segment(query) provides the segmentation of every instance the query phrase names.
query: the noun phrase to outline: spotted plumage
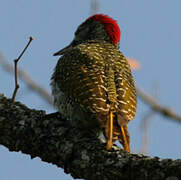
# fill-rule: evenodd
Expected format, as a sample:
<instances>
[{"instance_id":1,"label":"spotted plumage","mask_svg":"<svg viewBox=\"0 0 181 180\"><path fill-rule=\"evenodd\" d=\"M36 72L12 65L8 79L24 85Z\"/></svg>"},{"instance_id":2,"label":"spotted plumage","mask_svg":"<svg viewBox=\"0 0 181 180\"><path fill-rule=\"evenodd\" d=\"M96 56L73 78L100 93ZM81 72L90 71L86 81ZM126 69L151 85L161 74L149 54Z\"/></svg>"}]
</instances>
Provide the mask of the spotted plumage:
<instances>
[{"instance_id":1,"label":"spotted plumage","mask_svg":"<svg viewBox=\"0 0 181 180\"><path fill-rule=\"evenodd\" d=\"M127 123L134 118L136 111L136 95L133 78L132 79L131 71L126 59L118 49L119 44L119 35L110 35L108 23L111 23L112 33L115 32L114 28L115 22L110 22L112 19L101 21L101 18L109 18L108 16L102 15L96 15L97 19L94 21L94 16L86 20L83 24L79 26L75 34L75 38L71 44L54 55L64 55L59 59L52 77L51 85L52 87L52 93L54 97L54 102L59 111L64 117L77 123L81 127L86 130L95 129L99 132L102 131L107 139L110 132L109 127L110 111L113 115L113 134L112 138L113 142L118 139L124 146L124 136L120 128L122 126L125 134L127 143L129 144L129 135L127 127ZM105 27L104 22L108 22ZM86 37L85 33L88 33L87 38ZM103 33L98 32L97 29Z\"/></svg>"}]
</instances>

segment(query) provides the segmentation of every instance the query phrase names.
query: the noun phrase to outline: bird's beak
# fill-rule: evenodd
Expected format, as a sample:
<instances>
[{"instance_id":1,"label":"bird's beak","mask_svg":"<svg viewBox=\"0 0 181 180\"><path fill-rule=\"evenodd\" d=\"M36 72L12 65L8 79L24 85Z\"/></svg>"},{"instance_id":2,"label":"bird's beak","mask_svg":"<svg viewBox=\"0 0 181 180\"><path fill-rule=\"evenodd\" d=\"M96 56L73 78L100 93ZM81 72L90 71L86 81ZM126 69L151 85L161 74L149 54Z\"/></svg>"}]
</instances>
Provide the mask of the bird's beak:
<instances>
[{"instance_id":1,"label":"bird's beak","mask_svg":"<svg viewBox=\"0 0 181 180\"><path fill-rule=\"evenodd\" d=\"M64 48L57 52L52 55L54 56L58 56L62 55L66 52L70 50L73 46L72 47L72 43L70 44Z\"/></svg>"}]
</instances>

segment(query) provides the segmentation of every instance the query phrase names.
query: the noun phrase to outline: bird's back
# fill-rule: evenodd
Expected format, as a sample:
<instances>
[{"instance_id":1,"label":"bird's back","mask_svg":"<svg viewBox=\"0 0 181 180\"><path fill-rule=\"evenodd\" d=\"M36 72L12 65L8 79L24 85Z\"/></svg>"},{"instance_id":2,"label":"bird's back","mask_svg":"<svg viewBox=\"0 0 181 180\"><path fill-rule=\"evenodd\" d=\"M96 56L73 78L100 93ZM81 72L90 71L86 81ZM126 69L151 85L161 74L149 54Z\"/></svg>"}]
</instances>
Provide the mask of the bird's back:
<instances>
[{"instance_id":1,"label":"bird's back","mask_svg":"<svg viewBox=\"0 0 181 180\"><path fill-rule=\"evenodd\" d=\"M86 118L80 113L86 114L93 115L101 127L106 127L107 118L108 118L110 110L113 110L115 115L115 128L122 124L126 123L134 118L136 111L136 96L134 84L129 66L126 59L119 51L117 47L110 43L103 41L96 41L92 40L78 45L71 49L60 58L58 62L53 75L51 84L56 106L58 107L60 111L66 118L71 119L79 114L81 118ZM86 119L82 119L82 121L88 121Z\"/></svg>"}]
</instances>

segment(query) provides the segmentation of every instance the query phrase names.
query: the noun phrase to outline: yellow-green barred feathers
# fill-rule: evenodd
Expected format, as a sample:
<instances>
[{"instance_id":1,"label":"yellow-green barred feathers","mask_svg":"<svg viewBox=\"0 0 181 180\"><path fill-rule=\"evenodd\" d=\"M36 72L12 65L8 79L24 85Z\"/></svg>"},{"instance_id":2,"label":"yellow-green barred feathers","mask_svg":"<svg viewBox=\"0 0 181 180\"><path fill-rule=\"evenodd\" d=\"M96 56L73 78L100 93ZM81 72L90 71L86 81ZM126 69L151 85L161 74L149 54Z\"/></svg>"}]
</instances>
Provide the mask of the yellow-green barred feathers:
<instances>
[{"instance_id":1,"label":"yellow-green barred feathers","mask_svg":"<svg viewBox=\"0 0 181 180\"><path fill-rule=\"evenodd\" d=\"M125 125L124 127L127 134L127 140L129 136L126 124L135 117L136 109L136 94L134 84L129 66L126 59L113 44L103 41L90 40L74 47L62 56L58 62L52 77L52 91L55 100L55 104L60 111L66 118L71 119L76 115L76 116L82 124L86 124L87 128L90 123L92 128L92 121L86 113L95 115L94 122L96 127L98 123L101 129L106 130L106 123L109 117L110 109L114 114L114 123L113 138L114 140L119 139L122 143L122 136L120 130L120 125ZM80 106L79 112L76 112L76 106ZM83 113L79 116L80 111L85 113ZM108 133L104 132L105 136Z\"/></svg>"}]
</instances>

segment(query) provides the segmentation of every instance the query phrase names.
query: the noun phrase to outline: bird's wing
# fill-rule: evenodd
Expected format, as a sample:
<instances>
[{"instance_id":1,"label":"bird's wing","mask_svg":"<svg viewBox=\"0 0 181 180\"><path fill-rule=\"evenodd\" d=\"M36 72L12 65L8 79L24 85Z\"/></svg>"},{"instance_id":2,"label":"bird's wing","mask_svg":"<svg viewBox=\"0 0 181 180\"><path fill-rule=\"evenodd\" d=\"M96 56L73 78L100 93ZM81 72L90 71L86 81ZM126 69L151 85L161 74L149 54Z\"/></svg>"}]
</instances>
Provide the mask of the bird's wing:
<instances>
[{"instance_id":1,"label":"bird's wing","mask_svg":"<svg viewBox=\"0 0 181 180\"><path fill-rule=\"evenodd\" d=\"M107 102L107 93L104 68L104 60L102 56L98 52L97 54L97 49L96 45L89 45L79 48L75 48L70 51L62 56L59 61L57 67L60 67L56 70L58 75L56 82L57 81L62 92L64 92L67 96L72 98L75 101L80 104L80 106L89 111L99 116L106 116L109 112L109 105Z\"/></svg>"},{"instance_id":2,"label":"bird's wing","mask_svg":"<svg viewBox=\"0 0 181 180\"><path fill-rule=\"evenodd\" d=\"M117 61L115 66L119 66L116 68L115 69L115 78L117 93L117 97L118 107L117 112L118 110L118 120L119 124L124 124L124 121L128 121L133 119L136 113L137 100L136 99L136 92L134 83L130 68L125 57L120 53L119 57L120 57Z\"/></svg>"}]
</instances>

